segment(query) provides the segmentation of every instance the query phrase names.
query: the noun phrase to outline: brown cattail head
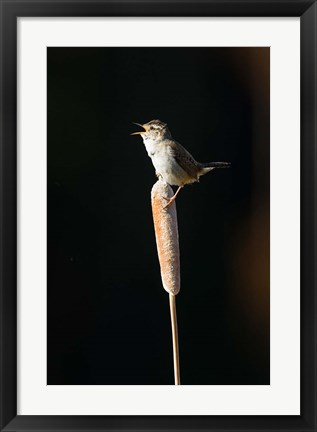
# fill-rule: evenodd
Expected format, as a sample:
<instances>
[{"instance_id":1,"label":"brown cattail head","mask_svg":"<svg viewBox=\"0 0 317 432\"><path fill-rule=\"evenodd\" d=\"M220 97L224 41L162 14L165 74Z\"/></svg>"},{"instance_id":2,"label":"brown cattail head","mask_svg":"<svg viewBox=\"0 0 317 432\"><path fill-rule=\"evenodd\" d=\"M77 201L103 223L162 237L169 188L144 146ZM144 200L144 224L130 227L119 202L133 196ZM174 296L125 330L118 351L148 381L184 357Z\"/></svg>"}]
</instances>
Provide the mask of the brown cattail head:
<instances>
[{"instance_id":1,"label":"brown cattail head","mask_svg":"<svg viewBox=\"0 0 317 432\"><path fill-rule=\"evenodd\" d=\"M180 261L177 218L176 206L175 201L166 208L164 208L168 201L173 195L173 191L171 187L162 180L158 180L154 185L152 189L151 196L152 208L155 232L157 248L160 266L162 282L165 290L172 295L176 295L180 290Z\"/></svg>"}]
</instances>

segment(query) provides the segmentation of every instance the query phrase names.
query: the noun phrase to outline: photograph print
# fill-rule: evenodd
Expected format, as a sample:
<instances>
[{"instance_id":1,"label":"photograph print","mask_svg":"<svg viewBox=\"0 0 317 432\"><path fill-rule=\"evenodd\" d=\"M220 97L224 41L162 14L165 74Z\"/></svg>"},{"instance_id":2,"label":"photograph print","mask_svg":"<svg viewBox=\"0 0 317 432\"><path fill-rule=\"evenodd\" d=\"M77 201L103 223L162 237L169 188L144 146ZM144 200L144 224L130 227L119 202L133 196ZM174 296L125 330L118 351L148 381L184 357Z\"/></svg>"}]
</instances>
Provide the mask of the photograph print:
<instances>
[{"instance_id":1,"label":"photograph print","mask_svg":"<svg viewBox=\"0 0 317 432\"><path fill-rule=\"evenodd\" d=\"M270 385L270 47L47 47L47 385Z\"/></svg>"}]
</instances>

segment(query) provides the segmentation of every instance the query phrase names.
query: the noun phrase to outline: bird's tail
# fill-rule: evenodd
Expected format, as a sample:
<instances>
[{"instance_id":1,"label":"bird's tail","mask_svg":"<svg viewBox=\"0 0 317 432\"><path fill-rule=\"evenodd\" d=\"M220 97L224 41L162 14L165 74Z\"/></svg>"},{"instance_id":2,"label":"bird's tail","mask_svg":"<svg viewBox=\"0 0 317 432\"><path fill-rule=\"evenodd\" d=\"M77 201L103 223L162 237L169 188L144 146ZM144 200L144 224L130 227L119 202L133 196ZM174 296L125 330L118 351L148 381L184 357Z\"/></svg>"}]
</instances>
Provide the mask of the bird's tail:
<instances>
[{"instance_id":1,"label":"bird's tail","mask_svg":"<svg viewBox=\"0 0 317 432\"><path fill-rule=\"evenodd\" d=\"M227 162L209 162L207 163L201 163L202 173L204 174L216 168L229 168L231 165L231 163Z\"/></svg>"}]
</instances>

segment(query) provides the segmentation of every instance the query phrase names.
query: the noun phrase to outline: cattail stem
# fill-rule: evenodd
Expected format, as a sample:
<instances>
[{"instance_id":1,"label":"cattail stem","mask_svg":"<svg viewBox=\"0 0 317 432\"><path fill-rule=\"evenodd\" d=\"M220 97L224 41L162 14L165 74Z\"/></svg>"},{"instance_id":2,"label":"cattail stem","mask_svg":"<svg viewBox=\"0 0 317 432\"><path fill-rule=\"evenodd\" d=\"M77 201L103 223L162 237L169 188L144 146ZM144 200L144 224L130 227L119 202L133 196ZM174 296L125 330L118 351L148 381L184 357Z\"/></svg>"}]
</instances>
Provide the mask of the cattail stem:
<instances>
[{"instance_id":1,"label":"cattail stem","mask_svg":"<svg viewBox=\"0 0 317 432\"><path fill-rule=\"evenodd\" d=\"M175 385L180 385L180 376L179 355L178 332L177 320L176 307L176 296L172 294L169 294L170 311L171 317L172 334L173 346L173 357L174 369Z\"/></svg>"},{"instance_id":2,"label":"cattail stem","mask_svg":"<svg viewBox=\"0 0 317 432\"><path fill-rule=\"evenodd\" d=\"M151 196L152 208L157 248L163 286L165 290L169 293L169 298L172 330L173 350L173 361L174 367L175 385L180 385L180 380L179 353L176 308L176 295L180 290L180 259L178 235L177 213L175 201L170 202L173 196L173 190L168 184L159 179L152 188ZM169 202L168 206L165 205Z\"/></svg>"}]
</instances>

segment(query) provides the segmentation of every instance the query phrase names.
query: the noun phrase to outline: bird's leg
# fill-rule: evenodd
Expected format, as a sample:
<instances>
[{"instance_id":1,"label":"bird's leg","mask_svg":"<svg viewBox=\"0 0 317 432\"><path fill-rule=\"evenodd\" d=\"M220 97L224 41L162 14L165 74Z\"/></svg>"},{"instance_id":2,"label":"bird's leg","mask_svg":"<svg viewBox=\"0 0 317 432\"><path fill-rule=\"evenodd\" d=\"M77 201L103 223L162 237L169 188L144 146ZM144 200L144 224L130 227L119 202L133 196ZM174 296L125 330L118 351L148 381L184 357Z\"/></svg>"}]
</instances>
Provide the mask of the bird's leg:
<instances>
[{"instance_id":1,"label":"bird's leg","mask_svg":"<svg viewBox=\"0 0 317 432\"><path fill-rule=\"evenodd\" d=\"M184 186L179 186L176 192L169 200L167 204L163 207L164 209L168 207L168 206L174 202L178 194L182 188Z\"/></svg>"}]
</instances>

